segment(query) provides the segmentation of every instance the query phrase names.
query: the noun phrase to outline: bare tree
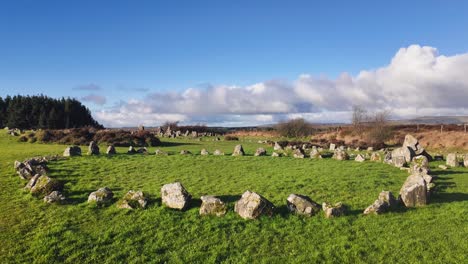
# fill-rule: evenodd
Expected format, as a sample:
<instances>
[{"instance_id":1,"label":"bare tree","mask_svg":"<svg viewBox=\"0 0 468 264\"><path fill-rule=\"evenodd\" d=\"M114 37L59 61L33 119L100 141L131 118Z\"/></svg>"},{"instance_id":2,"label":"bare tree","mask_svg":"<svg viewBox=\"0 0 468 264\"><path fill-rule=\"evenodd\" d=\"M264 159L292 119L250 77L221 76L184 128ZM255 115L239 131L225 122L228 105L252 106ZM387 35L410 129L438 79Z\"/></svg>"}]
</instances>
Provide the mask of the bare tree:
<instances>
[{"instance_id":1,"label":"bare tree","mask_svg":"<svg viewBox=\"0 0 468 264\"><path fill-rule=\"evenodd\" d=\"M362 133L364 129L364 125L368 120L368 115L367 110L363 107L359 105L354 105L352 111L353 111L352 118L352 124L354 128L355 131L359 133Z\"/></svg>"},{"instance_id":2,"label":"bare tree","mask_svg":"<svg viewBox=\"0 0 468 264\"><path fill-rule=\"evenodd\" d=\"M296 119L292 119L288 121L279 123L276 127L277 130L281 136L288 137L303 137L312 134L312 132L313 128L311 123L309 123L302 118L298 118Z\"/></svg>"},{"instance_id":3,"label":"bare tree","mask_svg":"<svg viewBox=\"0 0 468 264\"><path fill-rule=\"evenodd\" d=\"M369 129L367 133L367 138L369 143L374 146L379 147L384 146L384 142L392 136L392 132L389 125L389 120L391 112L387 110L383 110L375 113L370 117L368 121Z\"/></svg>"}]
</instances>

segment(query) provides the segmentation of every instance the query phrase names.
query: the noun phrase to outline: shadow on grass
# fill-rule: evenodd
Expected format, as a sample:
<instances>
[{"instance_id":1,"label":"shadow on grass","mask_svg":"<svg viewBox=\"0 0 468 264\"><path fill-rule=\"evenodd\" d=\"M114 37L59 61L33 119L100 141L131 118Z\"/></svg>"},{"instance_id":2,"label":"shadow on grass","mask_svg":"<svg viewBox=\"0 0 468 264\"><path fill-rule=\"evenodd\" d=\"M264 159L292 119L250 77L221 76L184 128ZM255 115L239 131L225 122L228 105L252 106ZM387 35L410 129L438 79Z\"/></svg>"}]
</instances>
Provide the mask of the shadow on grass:
<instances>
[{"instance_id":1,"label":"shadow on grass","mask_svg":"<svg viewBox=\"0 0 468 264\"><path fill-rule=\"evenodd\" d=\"M166 142L168 141L164 142L164 141L159 145L155 147L173 147L177 146L192 145L199 145L199 144L184 142Z\"/></svg>"},{"instance_id":2,"label":"shadow on grass","mask_svg":"<svg viewBox=\"0 0 468 264\"><path fill-rule=\"evenodd\" d=\"M241 195L223 195L219 196L216 196L220 199L225 203L233 203L237 201L241 198Z\"/></svg>"},{"instance_id":3,"label":"shadow on grass","mask_svg":"<svg viewBox=\"0 0 468 264\"><path fill-rule=\"evenodd\" d=\"M433 194L431 198L432 198L431 203L447 203L464 201L468 201L468 193L449 193L440 192Z\"/></svg>"}]
</instances>

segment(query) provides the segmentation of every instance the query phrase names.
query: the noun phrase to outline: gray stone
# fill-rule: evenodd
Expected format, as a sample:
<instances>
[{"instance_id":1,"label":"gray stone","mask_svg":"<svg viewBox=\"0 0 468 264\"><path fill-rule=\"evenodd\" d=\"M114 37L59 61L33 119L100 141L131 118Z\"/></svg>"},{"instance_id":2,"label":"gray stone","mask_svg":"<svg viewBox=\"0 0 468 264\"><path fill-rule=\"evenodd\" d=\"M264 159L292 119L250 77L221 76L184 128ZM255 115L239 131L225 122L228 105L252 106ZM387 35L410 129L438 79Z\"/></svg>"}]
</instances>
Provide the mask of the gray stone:
<instances>
[{"instance_id":1,"label":"gray stone","mask_svg":"<svg viewBox=\"0 0 468 264\"><path fill-rule=\"evenodd\" d=\"M218 197L212 196L201 196L202 205L201 206L199 212L200 215L208 215L223 216L227 213L227 208L224 202L219 199Z\"/></svg>"},{"instance_id":2,"label":"gray stone","mask_svg":"<svg viewBox=\"0 0 468 264\"><path fill-rule=\"evenodd\" d=\"M364 162L365 160L364 156L362 154L358 154L355 159L355 161L360 162Z\"/></svg>"},{"instance_id":3,"label":"gray stone","mask_svg":"<svg viewBox=\"0 0 468 264\"><path fill-rule=\"evenodd\" d=\"M273 152L271 156L274 157L279 157L282 155L276 152Z\"/></svg>"},{"instance_id":4,"label":"gray stone","mask_svg":"<svg viewBox=\"0 0 468 264\"><path fill-rule=\"evenodd\" d=\"M162 156L167 156L168 154L168 153L159 149L156 149L155 151L155 155Z\"/></svg>"},{"instance_id":5,"label":"gray stone","mask_svg":"<svg viewBox=\"0 0 468 264\"><path fill-rule=\"evenodd\" d=\"M395 207L397 203L397 201L391 192L387 191L382 191L379 195L378 199L371 205L364 210L364 214L369 214L373 213L376 214L380 214L386 212L391 208Z\"/></svg>"},{"instance_id":6,"label":"gray stone","mask_svg":"<svg viewBox=\"0 0 468 264\"><path fill-rule=\"evenodd\" d=\"M224 154L221 150L217 149L213 152L213 155L218 156L224 156Z\"/></svg>"},{"instance_id":7,"label":"gray stone","mask_svg":"<svg viewBox=\"0 0 468 264\"><path fill-rule=\"evenodd\" d=\"M209 155L209 153L206 149L202 149L200 153L202 155Z\"/></svg>"},{"instance_id":8,"label":"gray stone","mask_svg":"<svg viewBox=\"0 0 468 264\"><path fill-rule=\"evenodd\" d=\"M428 203L427 194L427 187L424 178L419 175L415 174L408 177L400 190L400 195L402 201L406 207L414 207L423 206Z\"/></svg>"},{"instance_id":9,"label":"gray stone","mask_svg":"<svg viewBox=\"0 0 468 264\"><path fill-rule=\"evenodd\" d=\"M335 151L336 147L336 145L332 143L331 143L329 147L330 152L331 151Z\"/></svg>"},{"instance_id":10,"label":"gray stone","mask_svg":"<svg viewBox=\"0 0 468 264\"><path fill-rule=\"evenodd\" d=\"M112 155L116 154L116 150L114 146L112 145L111 145L107 147L106 154L108 155Z\"/></svg>"},{"instance_id":11,"label":"gray stone","mask_svg":"<svg viewBox=\"0 0 468 264\"><path fill-rule=\"evenodd\" d=\"M294 158L298 158L303 159L305 156L303 150L299 148L295 149L293 152L293 156Z\"/></svg>"},{"instance_id":12,"label":"gray stone","mask_svg":"<svg viewBox=\"0 0 468 264\"><path fill-rule=\"evenodd\" d=\"M234 151L232 155L233 156L241 156L245 155L245 153L243 149L242 145L236 145L234 149Z\"/></svg>"},{"instance_id":13,"label":"gray stone","mask_svg":"<svg viewBox=\"0 0 468 264\"><path fill-rule=\"evenodd\" d=\"M322 208L325 213L325 217L328 218L338 217L341 216L345 214L346 210L344 206L341 202L339 202L332 206L333 205L324 202L322 205Z\"/></svg>"},{"instance_id":14,"label":"gray stone","mask_svg":"<svg viewBox=\"0 0 468 264\"><path fill-rule=\"evenodd\" d=\"M414 174L425 175L429 173L430 172L429 165L428 157L421 155L418 156L414 157L411 163L410 170L411 173Z\"/></svg>"},{"instance_id":15,"label":"gray stone","mask_svg":"<svg viewBox=\"0 0 468 264\"><path fill-rule=\"evenodd\" d=\"M335 150L333 157L334 159L339 160L348 160L349 158L349 156L346 151L345 151L338 149L339 150Z\"/></svg>"},{"instance_id":16,"label":"gray stone","mask_svg":"<svg viewBox=\"0 0 468 264\"><path fill-rule=\"evenodd\" d=\"M49 177L45 175L40 175L40 176L34 179L34 181L32 178L26 187L26 189L30 188L30 191L33 196L42 197L49 194L54 191L57 191L61 189L61 184L55 179Z\"/></svg>"},{"instance_id":17,"label":"gray stone","mask_svg":"<svg viewBox=\"0 0 468 264\"><path fill-rule=\"evenodd\" d=\"M404 163L408 163L411 162L412 156L410 149L407 147L402 147L394 149L391 153L392 159L393 160L398 160L398 164L401 164L401 158L403 158ZM398 165L394 163L395 166L400 167Z\"/></svg>"},{"instance_id":18,"label":"gray stone","mask_svg":"<svg viewBox=\"0 0 468 264\"><path fill-rule=\"evenodd\" d=\"M76 156L80 156L81 154L81 148L78 146L68 146L64 151L63 156L67 157Z\"/></svg>"},{"instance_id":19,"label":"gray stone","mask_svg":"<svg viewBox=\"0 0 468 264\"><path fill-rule=\"evenodd\" d=\"M394 166L401 168L405 166L406 164L406 160L404 156L393 156L393 153L392 155L392 162Z\"/></svg>"},{"instance_id":20,"label":"gray stone","mask_svg":"<svg viewBox=\"0 0 468 264\"><path fill-rule=\"evenodd\" d=\"M53 203L60 204L64 203L66 199L64 195L60 192L58 191L54 191L44 197L44 199L43 199L45 203Z\"/></svg>"},{"instance_id":21,"label":"gray stone","mask_svg":"<svg viewBox=\"0 0 468 264\"><path fill-rule=\"evenodd\" d=\"M274 146L274 150L277 151L283 150L283 148L281 147L282 146L277 143L279 142L275 142Z\"/></svg>"},{"instance_id":22,"label":"gray stone","mask_svg":"<svg viewBox=\"0 0 468 264\"><path fill-rule=\"evenodd\" d=\"M263 215L272 216L274 212L274 205L266 199L260 195L254 192L246 191L242 196L235 204L235 212L239 214L239 216L245 219L255 219Z\"/></svg>"},{"instance_id":23,"label":"gray stone","mask_svg":"<svg viewBox=\"0 0 468 264\"><path fill-rule=\"evenodd\" d=\"M295 213L301 215L311 216L316 214L321 210L320 205L309 198L309 197L301 195L295 194L291 194L287 199L287 206L290 212Z\"/></svg>"},{"instance_id":24,"label":"gray stone","mask_svg":"<svg viewBox=\"0 0 468 264\"><path fill-rule=\"evenodd\" d=\"M88 203L95 203L98 205L106 205L113 201L112 200L114 195L112 191L107 187L102 187L104 188L99 188L98 190L91 193L90 194L88 197Z\"/></svg>"},{"instance_id":25,"label":"gray stone","mask_svg":"<svg viewBox=\"0 0 468 264\"><path fill-rule=\"evenodd\" d=\"M257 149L254 155L257 156L265 156L267 153L265 149L263 148L257 148Z\"/></svg>"},{"instance_id":26,"label":"gray stone","mask_svg":"<svg viewBox=\"0 0 468 264\"><path fill-rule=\"evenodd\" d=\"M446 160L446 165L452 167L458 167L459 165L458 159L457 158L457 154L455 153L449 153L448 155L447 153Z\"/></svg>"},{"instance_id":27,"label":"gray stone","mask_svg":"<svg viewBox=\"0 0 468 264\"><path fill-rule=\"evenodd\" d=\"M92 141L91 141L88 147L88 155L98 155L100 154L100 150L98 144L96 142Z\"/></svg>"},{"instance_id":28,"label":"gray stone","mask_svg":"<svg viewBox=\"0 0 468 264\"><path fill-rule=\"evenodd\" d=\"M443 170L447 170L449 168L445 165L440 165L437 167Z\"/></svg>"},{"instance_id":29,"label":"gray stone","mask_svg":"<svg viewBox=\"0 0 468 264\"><path fill-rule=\"evenodd\" d=\"M192 197L183 186L180 182L171 183L163 185L161 189L161 193L162 203L166 206L170 208L183 210L187 208L190 202Z\"/></svg>"},{"instance_id":30,"label":"gray stone","mask_svg":"<svg viewBox=\"0 0 468 264\"><path fill-rule=\"evenodd\" d=\"M311 159L321 159L322 157L320 153L317 149L318 148L313 148L310 153L310 155L309 153Z\"/></svg>"},{"instance_id":31,"label":"gray stone","mask_svg":"<svg viewBox=\"0 0 468 264\"><path fill-rule=\"evenodd\" d=\"M146 208L148 200L147 199L145 195L142 191L136 191L130 190L122 199L117 205L118 208L127 209L135 209L142 208L142 209Z\"/></svg>"}]
</instances>

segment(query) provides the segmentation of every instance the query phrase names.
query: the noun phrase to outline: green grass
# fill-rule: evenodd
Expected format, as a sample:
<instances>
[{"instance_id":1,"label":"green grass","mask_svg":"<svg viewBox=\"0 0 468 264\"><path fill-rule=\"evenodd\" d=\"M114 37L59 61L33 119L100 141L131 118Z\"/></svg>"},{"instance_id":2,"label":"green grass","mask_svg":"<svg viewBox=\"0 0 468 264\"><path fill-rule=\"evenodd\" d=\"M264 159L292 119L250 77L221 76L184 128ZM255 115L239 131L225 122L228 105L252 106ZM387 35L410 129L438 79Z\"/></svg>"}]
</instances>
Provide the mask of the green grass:
<instances>
[{"instance_id":1,"label":"green grass","mask_svg":"<svg viewBox=\"0 0 468 264\"><path fill-rule=\"evenodd\" d=\"M363 216L362 211L376 199L380 191L389 190L397 195L407 173L382 163L345 161L262 157L252 157L258 145L255 140L241 142L249 156L242 157L220 156L161 156L149 155L83 156L50 163L51 175L65 184L64 193L70 201L68 205L48 205L21 190L25 183L14 173L13 162L37 155L60 154L66 146L22 143L0 132L0 188L0 263L219 263L323 263L466 263L468 228L468 169L460 168L441 171L435 169L439 163L433 163L438 193L433 196L431 204L423 208L398 210L382 215ZM328 220L321 214L309 218L288 214L285 206L287 197L291 192L307 195L317 202L342 202L349 207L348 215ZM253 221L243 220L233 212L234 203L246 189L258 192L276 205L277 213L272 218L264 217ZM163 184L180 180L195 198L191 208L184 212L167 209L161 206L160 189ZM201 142L190 140L165 140L163 150L176 153L185 148L197 155L203 147L212 152L218 148L229 154L237 142L216 142L206 139ZM229 211L224 218L198 216L199 197L205 194L218 195L228 203ZM117 201L130 189L142 190L151 196L148 209L131 211L116 208ZM89 193L106 185L115 192L116 201L109 207L101 208L85 203ZM127 148L117 148L118 153L125 153Z\"/></svg>"}]
</instances>

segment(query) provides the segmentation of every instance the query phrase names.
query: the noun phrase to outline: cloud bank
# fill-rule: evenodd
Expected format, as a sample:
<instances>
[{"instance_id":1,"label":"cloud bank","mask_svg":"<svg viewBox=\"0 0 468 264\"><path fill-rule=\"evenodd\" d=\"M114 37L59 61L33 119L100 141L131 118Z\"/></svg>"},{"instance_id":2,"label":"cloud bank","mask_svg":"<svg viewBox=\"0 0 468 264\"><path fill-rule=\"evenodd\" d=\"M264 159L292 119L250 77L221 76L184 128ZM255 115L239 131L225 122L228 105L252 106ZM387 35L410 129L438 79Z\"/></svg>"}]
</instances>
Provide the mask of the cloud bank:
<instances>
[{"instance_id":1,"label":"cloud bank","mask_svg":"<svg viewBox=\"0 0 468 264\"><path fill-rule=\"evenodd\" d=\"M362 105L370 110L385 109L390 110L396 118L426 115L468 115L468 53L451 56L439 55L436 49L432 47L412 45L398 51L388 65L372 70L364 70L355 76L344 73L335 79L318 78L308 74L303 74L293 81L271 80L243 87L239 86L221 85L198 88L189 88L182 92L151 93L142 99L132 99L112 109L95 112L96 119L108 126L157 125L165 121L179 121L187 123L205 123L209 125L222 125L231 126L264 124L295 117L303 117L314 122L347 122L350 118L352 105Z\"/></svg>"},{"instance_id":2,"label":"cloud bank","mask_svg":"<svg viewBox=\"0 0 468 264\"><path fill-rule=\"evenodd\" d=\"M86 102L90 102L93 103L97 105L101 105L101 106L105 104L107 100L105 96L103 96L95 94L90 94L83 97L81 97L81 101L82 100Z\"/></svg>"}]
</instances>

